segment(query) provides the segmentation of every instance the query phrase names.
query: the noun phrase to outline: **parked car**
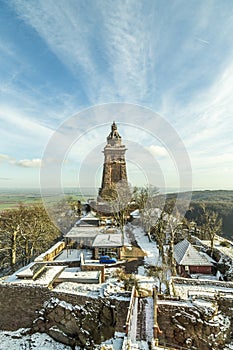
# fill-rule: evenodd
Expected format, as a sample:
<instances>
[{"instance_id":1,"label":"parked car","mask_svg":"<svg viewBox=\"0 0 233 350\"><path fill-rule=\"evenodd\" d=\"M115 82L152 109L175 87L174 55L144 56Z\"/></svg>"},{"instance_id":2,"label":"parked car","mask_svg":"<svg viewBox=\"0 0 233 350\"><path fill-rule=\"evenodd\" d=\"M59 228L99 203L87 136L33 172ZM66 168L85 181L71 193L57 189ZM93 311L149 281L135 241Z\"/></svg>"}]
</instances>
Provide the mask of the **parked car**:
<instances>
[{"instance_id":1,"label":"parked car","mask_svg":"<svg viewBox=\"0 0 233 350\"><path fill-rule=\"evenodd\" d=\"M99 260L100 263L103 264L112 264L117 262L117 259L115 258L111 258L107 255L103 256L101 256Z\"/></svg>"}]
</instances>

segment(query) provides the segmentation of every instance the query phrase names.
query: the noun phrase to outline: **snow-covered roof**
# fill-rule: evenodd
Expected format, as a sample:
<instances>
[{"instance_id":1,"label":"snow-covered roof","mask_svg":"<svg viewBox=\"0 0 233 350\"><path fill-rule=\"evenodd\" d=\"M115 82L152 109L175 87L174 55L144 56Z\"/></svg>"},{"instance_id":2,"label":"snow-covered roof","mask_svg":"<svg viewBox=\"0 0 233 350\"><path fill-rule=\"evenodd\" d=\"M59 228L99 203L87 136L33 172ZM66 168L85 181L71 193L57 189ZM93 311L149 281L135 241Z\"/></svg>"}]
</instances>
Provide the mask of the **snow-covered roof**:
<instances>
[{"instance_id":1,"label":"snow-covered roof","mask_svg":"<svg viewBox=\"0 0 233 350\"><path fill-rule=\"evenodd\" d=\"M210 262L214 264L216 264L216 261L210 256L206 253L204 252L199 252L199 254L203 256Z\"/></svg>"},{"instance_id":2,"label":"snow-covered roof","mask_svg":"<svg viewBox=\"0 0 233 350\"><path fill-rule=\"evenodd\" d=\"M92 246L95 247L120 247L123 245L122 242L122 235L119 233L111 234L99 234L95 239Z\"/></svg>"},{"instance_id":3,"label":"snow-covered roof","mask_svg":"<svg viewBox=\"0 0 233 350\"><path fill-rule=\"evenodd\" d=\"M91 220L98 220L99 222L99 218L97 216L96 218L96 213L92 211L90 211L90 212L85 215L85 216L80 219L81 221L86 219Z\"/></svg>"},{"instance_id":4,"label":"snow-covered roof","mask_svg":"<svg viewBox=\"0 0 233 350\"><path fill-rule=\"evenodd\" d=\"M64 269L66 267L62 266L45 266L44 270L43 270L42 274L35 279L29 278L25 279L21 278L18 278L19 272L17 272L7 278L4 282L9 283L23 284L38 285L49 286L55 279ZM28 269L28 266L25 267L20 270L23 271L24 269Z\"/></svg>"},{"instance_id":5,"label":"snow-covered roof","mask_svg":"<svg viewBox=\"0 0 233 350\"><path fill-rule=\"evenodd\" d=\"M74 227L64 236L67 238L71 238L88 237L94 237L98 234L100 233L100 228L91 226L86 226L84 227Z\"/></svg>"},{"instance_id":6,"label":"snow-covered roof","mask_svg":"<svg viewBox=\"0 0 233 350\"><path fill-rule=\"evenodd\" d=\"M100 273L99 271L80 271L79 269L75 268L66 268L65 270L61 272L61 274L57 277L56 281L59 282L67 282L86 283L99 283L99 279Z\"/></svg>"},{"instance_id":7,"label":"snow-covered roof","mask_svg":"<svg viewBox=\"0 0 233 350\"><path fill-rule=\"evenodd\" d=\"M197 249L195 249L187 239L184 239L184 240L176 244L174 248L174 257L176 261L179 265L194 266L212 266L213 264L210 260L209 258L208 260L204 254L200 254Z\"/></svg>"}]
</instances>

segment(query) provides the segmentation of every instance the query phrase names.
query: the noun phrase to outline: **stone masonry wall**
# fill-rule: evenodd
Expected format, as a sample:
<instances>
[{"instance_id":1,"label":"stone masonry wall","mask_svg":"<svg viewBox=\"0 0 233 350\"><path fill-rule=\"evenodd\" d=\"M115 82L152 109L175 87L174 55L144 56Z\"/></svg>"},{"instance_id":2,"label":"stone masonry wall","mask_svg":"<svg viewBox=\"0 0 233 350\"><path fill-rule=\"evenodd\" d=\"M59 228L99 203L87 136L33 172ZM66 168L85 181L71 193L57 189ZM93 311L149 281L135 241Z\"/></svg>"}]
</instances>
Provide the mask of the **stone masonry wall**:
<instances>
[{"instance_id":1,"label":"stone masonry wall","mask_svg":"<svg viewBox=\"0 0 233 350\"><path fill-rule=\"evenodd\" d=\"M165 342L171 344L181 346L187 345L199 350L219 350L224 348L226 343L230 343L233 339L233 307L232 309L233 299L219 299L212 303L198 302L191 303L173 302L163 303L159 305L158 322L163 333L160 337L161 343Z\"/></svg>"},{"instance_id":2,"label":"stone masonry wall","mask_svg":"<svg viewBox=\"0 0 233 350\"><path fill-rule=\"evenodd\" d=\"M31 326L32 322L36 317L36 310L40 310L42 307L44 302L50 298L50 291L46 288L40 287L36 288L29 286L25 286L23 287L12 284L0 284L0 330L16 330L22 327L27 328Z\"/></svg>"},{"instance_id":3,"label":"stone masonry wall","mask_svg":"<svg viewBox=\"0 0 233 350\"><path fill-rule=\"evenodd\" d=\"M30 328L34 320L38 317L38 313L43 307L45 302L50 300L52 298L57 298L62 301L69 303L75 306L77 305L81 306L90 301L93 304L98 303L98 299L81 295L77 295L61 292L55 292L43 287L28 285L21 285L0 283L0 329L12 331L21 328ZM116 318L115 331L122 331L125 323L129 301L130 300L117 300L111 299L110 302L114 307L116 312Z\"/></svg>"}]
</instances>

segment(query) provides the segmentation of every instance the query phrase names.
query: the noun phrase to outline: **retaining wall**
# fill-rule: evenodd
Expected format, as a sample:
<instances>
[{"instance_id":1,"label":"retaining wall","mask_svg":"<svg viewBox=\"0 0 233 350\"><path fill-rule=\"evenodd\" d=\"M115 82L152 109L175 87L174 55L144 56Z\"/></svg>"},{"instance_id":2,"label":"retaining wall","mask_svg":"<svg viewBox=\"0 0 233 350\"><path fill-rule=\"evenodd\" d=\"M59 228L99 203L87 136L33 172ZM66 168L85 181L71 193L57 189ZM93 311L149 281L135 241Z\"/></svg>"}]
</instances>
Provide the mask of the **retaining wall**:
<instances>
[{"instance_id":1,"label":"retaining wall","mask_svg":"<svg viewBox=\"0 0 233 350\"><path fill-rule=\"evenodd\" d=\"M83 305L87 302L98 303L98 298L93 298L83 295L79 295L49 290L48 288L44 287L28 285L21 285L0 283L0 329L12 331L21 328L30 328L33 322L38 316L38 311L42 309L45 302L53 298L58 298L59 300L63 300L73 305ZM126 298L125 300L111 299L111 304L115 306L116 314L116 331L123 331L126 319L129 302Z\"/></svg>"}]
</instances>

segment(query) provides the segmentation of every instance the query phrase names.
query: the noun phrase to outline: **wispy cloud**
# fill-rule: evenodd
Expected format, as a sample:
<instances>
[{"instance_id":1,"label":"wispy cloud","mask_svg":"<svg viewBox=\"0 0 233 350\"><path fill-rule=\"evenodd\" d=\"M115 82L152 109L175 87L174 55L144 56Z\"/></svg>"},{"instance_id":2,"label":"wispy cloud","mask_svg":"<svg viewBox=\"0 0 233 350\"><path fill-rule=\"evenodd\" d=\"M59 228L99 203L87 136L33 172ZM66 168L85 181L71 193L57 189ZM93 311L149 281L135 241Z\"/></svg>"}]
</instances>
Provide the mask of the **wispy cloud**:
<instances>
[{"instance_id":1,"label":"wispy cloud","mask_svg":"<svg viewBox=\"0 0 233 350\"><path fill-rule=\"evenodd\" d=\"M21 167L30 168L40 168L41 164L41 159L22 159L24 160L20 160L12 162L13 164Z\"/></svg>"},{"instance_id":2,"label":"wispy cloud","mask_svg":"<svg viewBox=\"0 0 233 350\"><path fill-rule=\"evenodd\" d=\"M74 73L83 74L80 78L86 79L94 74L98 74L98 69L96 69L96 63L93 59L92 51L90 45L90 32L92 25L92 21L90 16L82 17L82 8L77 1L62 1L56 2L49 0L45 2L43 1L33 2L27 2L19 0L12 0L11 3L13 7L21 18L34 29L45 42L53 53ZM85 91L86 86L84 84L79 87ZM95 29L92 33L96 35ZM87 28L87 21L88 25L88 31Z\"/></svg>"},{"instance_id":3,"label":"wispy cloud","mask_svg":"<svg viewBox=\"0 0 233 350\"><path fill-rule=\"evenodd\" d=\"M33 159L26 159L18 160L13 157L10 156L5 154L0 154L0 162L3 161L4 161L9 164L18 166L28 168L37 168L41 167L41 163L42 163L41 159L37 158Z\"/></svg>"},{"instance_id":4,"label":"wispy cloud","mask_svg":"<svg viewBox=\"0 0 233 350\"><path fill-rule=\"evenodd\" d=\"M80 2L62 0L58 2L49 1L26 2L22 0L10 0L12 6L22 20L36 31L49 48L57 57L76 77L82 90L90 104L121 101L146 104L152 107L158 106L164 96L173 98L172 103L181 94L184 101L187 97L186 89L191 96L197 91L196 84L211 83L213 76L213 68L216 72L217 64L221 62L220 56L216 56L215 47L220 48L223 36L216 28L216 13L210 3L191 4L194 11L190 11L190 6L183 6L179 3L170 2L166 7L159 3L139 1L106 1L86 2L87 12ZM230 22L226 24L227 32L231 32L232 26ZM212 41L214 45L206 51L204 47ZM227 9L223 8L223 13L227 14ZM211 59L215 54L215 60Z\"/></svg>"},{"instance_id":5,"label":"wispy cloud","mask_svg":"<svg viewBox=\"0 0 233 350\"><path fill-rule=\"evenodd\" d=\"M146 147L151 154L156 157L166 157L168 156L168 152L167 151L164 147L156 145L151 145L148 147Z\"/></svg>"},{"instance_id":6,"label":"wispy cloud","mask_svg":"<svg viewBox=\"0 0 233 350\"><path fill-rule=\"evenodd\" d=\"M191 159L194 176L194 185L211 188L220 188L229 186L230 178L233 172L233 168L231 167L232 161L233 144L232 140L233 126L232 122L233 108L233 103L232 99L233 91L233 64L227 62L224 68L215 78L212 84L206 89L200 92L200 94L186 105L176 105L175 110L173 104L166 105L172 112L175 119L175 125L183 140L188 150ZM224 171L225 175L221 175Z\"/></svg>"},{"instance_id":7,"label":"wispy cloud","mask_svg":"<svg viewBox=\"0 0 233 350\"><path fill-rule=\"evenodd\" d=\"M104 44L106 48L106 55L109 63L108 74L113 78L109 81L113 85L112 93L115 89L115 96L119 96L124 101L130 102L145 101L149 95L153 94L155 86L155 79L154 75L155 59L152 48L154 42L152 39L153 19L153 12L148 16L147 11L142 1L137 2L133 1L122 1L114 2L110 1L102 10L104 19L103 26L105 34L104 40ZM107 93L108 86L104 84L101 93Z\"/></svg>"},{"instance_id":8,"label":"wispy cloud","mask_svg":"<svg viewBox=\"0 0 233 350\"><path fill-rule=\"evenodd\" d=\"M208 144L208 150L218 148L219 152L231 151L228 144L232 144L232 140L231 136L233 131L232 119L233 109L233 102L232 98L233 92L233 64L229 64L219 76L210 88L199 95L197 99L193 100L185 110L187 121L187 114L191 117L193 127L192 130L192 136L187 140L187 144L193 147L203 149L203 143ZM222 148L224 143L227 148Z\"/></svg>"},{"instance_id":9,"label":"wispy cloud","mask_svg":"<svg viewBox=\"0 0 233 350\"><path fill-rule=\"evenodd\" d=\"M12 107L4 106L0 106L0 120L4 123L8 123L15 127L12 131L16 128L30 132L32 136L32 134L36 134L42 136L42 135L47 136L51 135L51 129L48 128L40 124L38 120L31 118L25 113L21 112L20 110L11 108Z\"/></svg>"},{"instance_id":10,"label":"wispy cloud","mask_svg":"<svg viewBox=\"0 0 233 350\"><path fill-rule=\"evenodd\" d=\"M200 42L204 44L209 45L210 43L210 42L201 38L197 37L195 39Z\"/></svg>"},{"instance_id":11,"label":"wispy cloud","mask_svg":"<svg viewBox=\"0 0 233 350\"><path fill-rule=\"evenodd\" d=\"M2 154L0 154L0 161L3 160L9 160L12 158L8 155Z\"/></svg>"},{"instance_id":12,"label":"wispy cloud","mask_svg":"<svg viewBox=\"0 0 233 350\"><path fill-rule=\"evenodd\" d=\"M85 93L91 103L102 103L111 100L121 99L132 102L145 100L153 90L154 57L152 48L153 42L152 38L153 16L148 17L146 12L151 9L145 9L143 1L136 2L132 1L106 2L92 2L88 12L83 11L82 5L75 1L60 1L56 3L50 1L27 2L19 0L12 0L11 4L21 18L28 24L34 28L50 49L74 74L78 74L78 78L86 81L80 87ZM93 57L93 48L98 45L98 49Z\"/></svg>"}]
</instances>

